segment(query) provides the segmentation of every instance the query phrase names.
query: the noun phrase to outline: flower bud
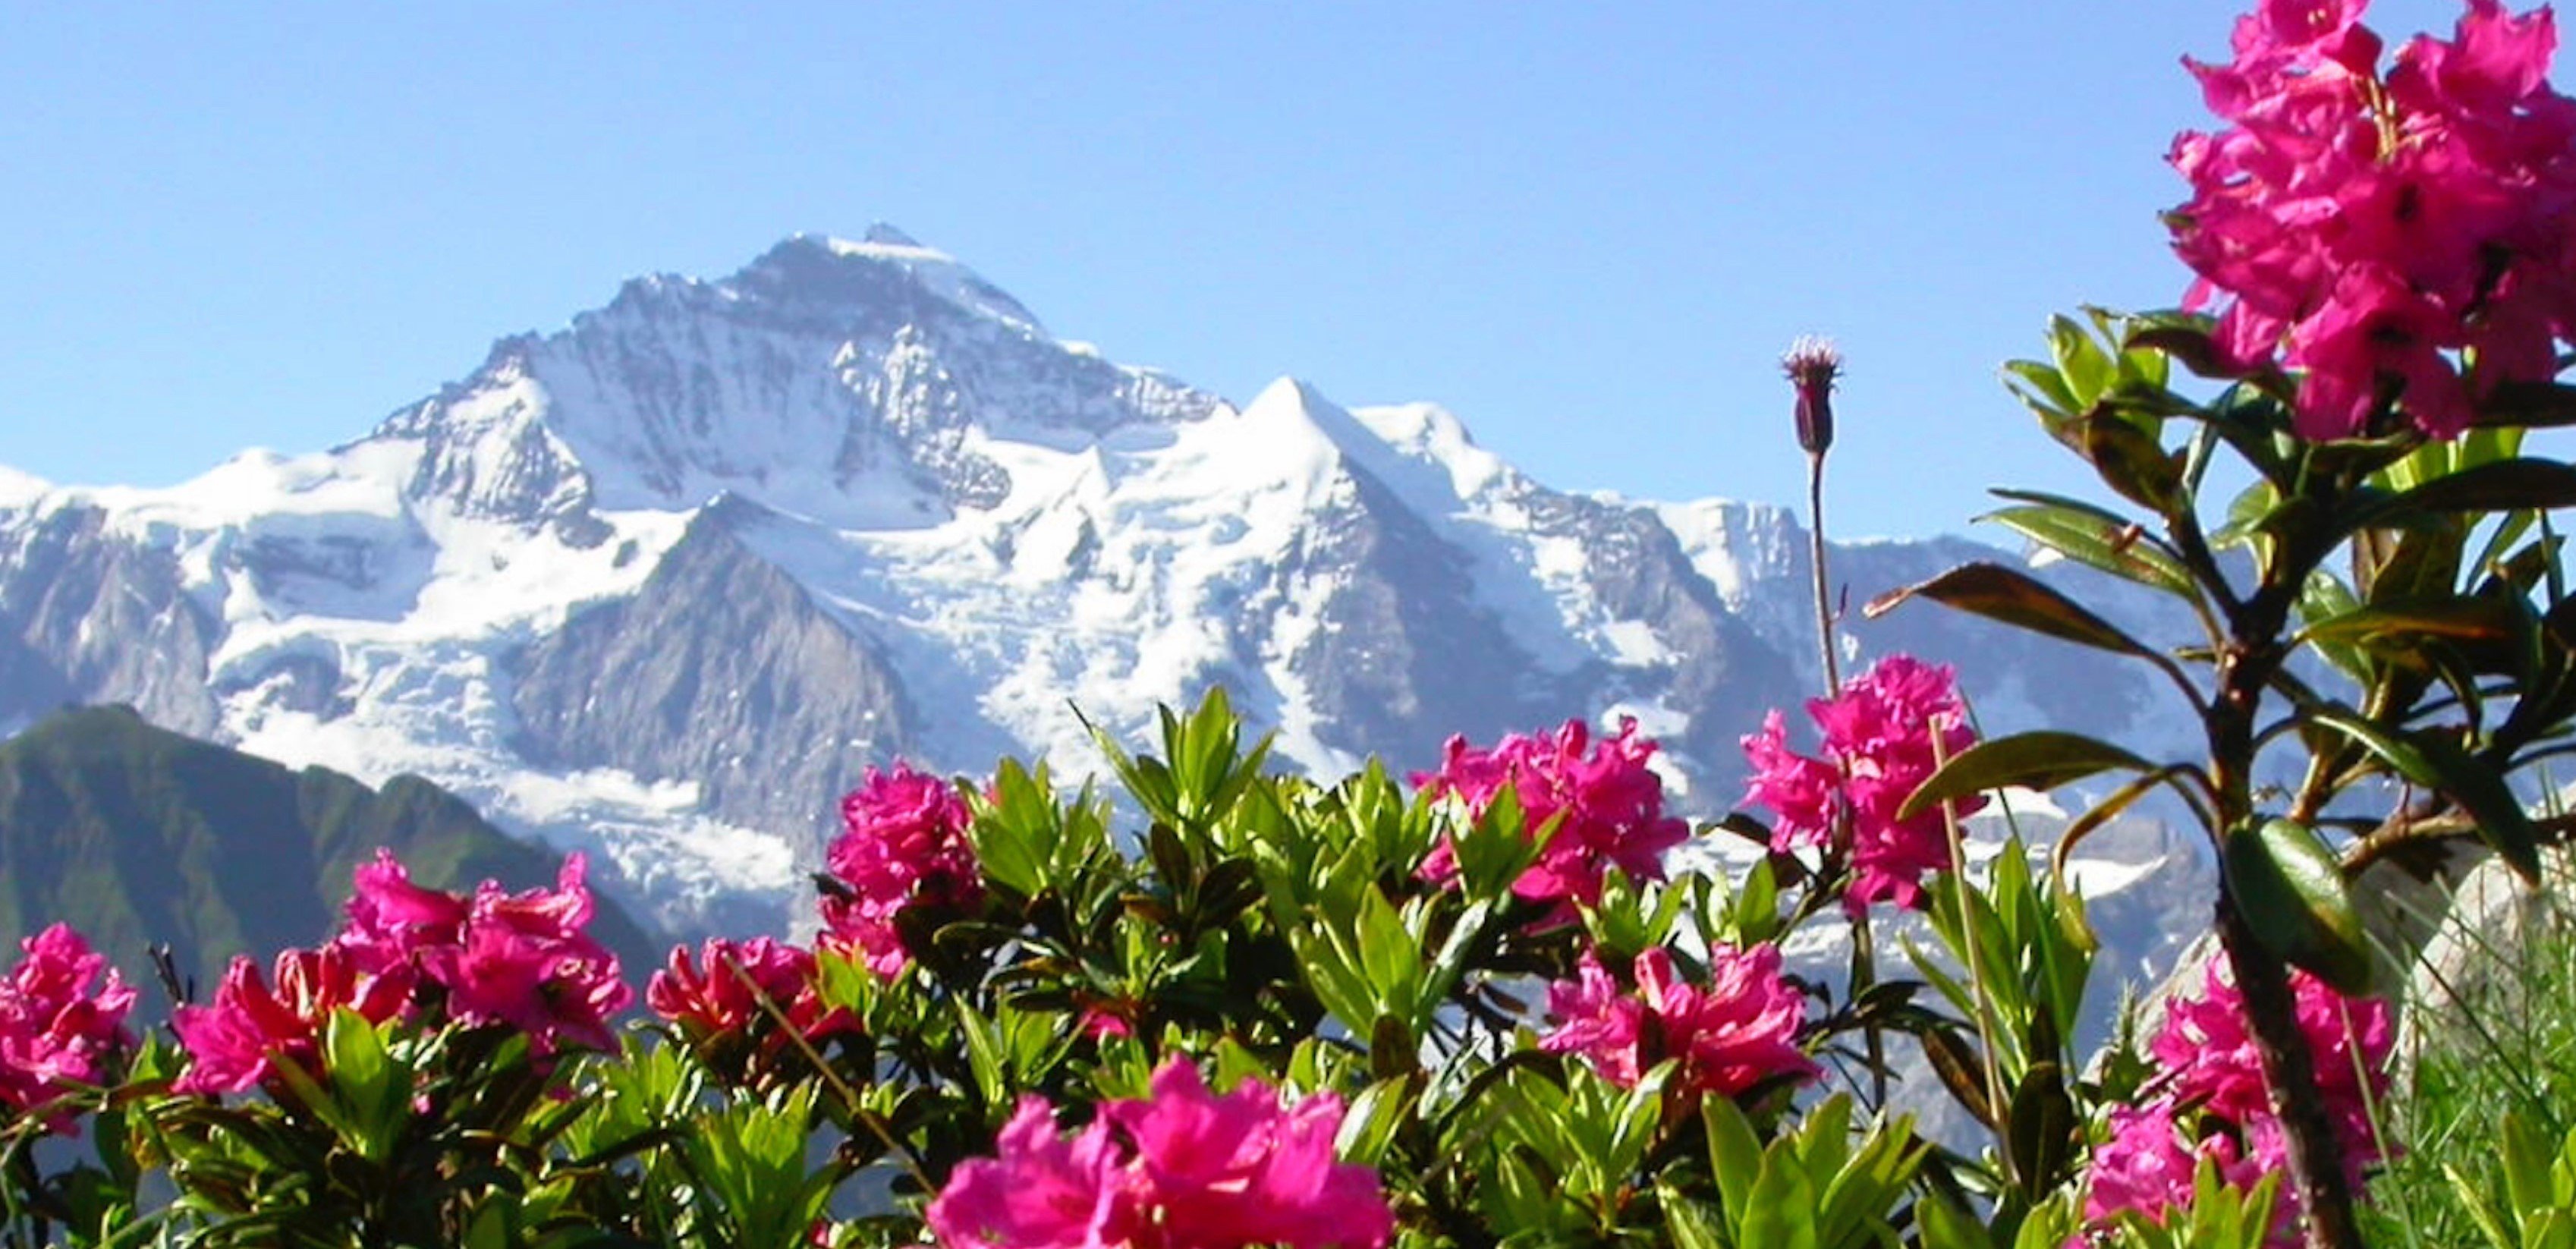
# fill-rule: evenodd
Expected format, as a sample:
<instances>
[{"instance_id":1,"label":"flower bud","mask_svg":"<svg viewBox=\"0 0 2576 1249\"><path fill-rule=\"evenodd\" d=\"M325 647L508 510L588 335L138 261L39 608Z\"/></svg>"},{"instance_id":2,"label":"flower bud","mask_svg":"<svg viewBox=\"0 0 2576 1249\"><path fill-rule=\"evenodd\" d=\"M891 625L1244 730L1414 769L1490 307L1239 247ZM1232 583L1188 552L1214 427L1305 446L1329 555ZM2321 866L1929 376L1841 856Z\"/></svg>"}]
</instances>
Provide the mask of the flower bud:
<instances>
[{"instance_id":1,"label":"flower bud","mask_svg":"<svg viewBox=\"0 0 2576 1249\"><path fill-rule=\"evenodd\" d=\"M1830 448L1834 434L1831 398L1834 381L1840 374L1842 358L1830 340L1812 336L1800 336L1782 359L1783 368L1796 390L1796 430L1800 447L1812 455L1821 455Z\"/></svg>"}]
</instances>

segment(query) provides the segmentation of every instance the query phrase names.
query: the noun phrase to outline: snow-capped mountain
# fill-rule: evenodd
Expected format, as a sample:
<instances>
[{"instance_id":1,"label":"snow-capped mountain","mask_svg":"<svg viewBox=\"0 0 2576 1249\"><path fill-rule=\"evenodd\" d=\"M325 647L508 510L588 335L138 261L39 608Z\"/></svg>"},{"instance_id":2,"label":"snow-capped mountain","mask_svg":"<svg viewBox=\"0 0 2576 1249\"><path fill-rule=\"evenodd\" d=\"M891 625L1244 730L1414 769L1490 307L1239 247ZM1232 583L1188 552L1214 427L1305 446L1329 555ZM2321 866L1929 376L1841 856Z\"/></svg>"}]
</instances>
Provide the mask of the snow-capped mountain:
<instances>
[{"instance_id":1,"label":"snow-capped mountain","mask_svg":"<svg viewBox=\"0 0 2576 1249\"><path fill-rule=\"evenodd\" d=\"M412 771L468 796L506 828L601 852L626 896L680 929L774 927L830 832L834 797L894 755L957 772L1037 754L1078 775L1096 761L1081 718L1141 739L1158 703L1188 704L1221 682L1295 765L1334 771L1375 753L1402 767L1429 764L1444 741L1631 714L1664 743L1674 782L1700 812L1721 811L1741 794L1739 737L1816 686L1804 534L1788 511L1720 500L1658 505L1558 491L1475 445L1458 418L1431 404L1345 408L1291 379L1238 403L1052 338L1028 310L954 260L881 226L858 242L800 235L724 279L641 278L561 331L503 339L474 373L333 451L294 457L251 451L172 489L60 488L0 470L0 726L21 724L63 702L125 701L161 725L378 781ZM2091 656L1921 605L1846 627L1855 661L1897 648L1959 665L1990 733L2035 724L2160 737L2149 683ZM1966 559L2016 557L1946 538L1839 546L1832 571L1856 603ZM2095 577L2084 592L2132 618L2154 609Z\"/></svg>"}]
</instances>

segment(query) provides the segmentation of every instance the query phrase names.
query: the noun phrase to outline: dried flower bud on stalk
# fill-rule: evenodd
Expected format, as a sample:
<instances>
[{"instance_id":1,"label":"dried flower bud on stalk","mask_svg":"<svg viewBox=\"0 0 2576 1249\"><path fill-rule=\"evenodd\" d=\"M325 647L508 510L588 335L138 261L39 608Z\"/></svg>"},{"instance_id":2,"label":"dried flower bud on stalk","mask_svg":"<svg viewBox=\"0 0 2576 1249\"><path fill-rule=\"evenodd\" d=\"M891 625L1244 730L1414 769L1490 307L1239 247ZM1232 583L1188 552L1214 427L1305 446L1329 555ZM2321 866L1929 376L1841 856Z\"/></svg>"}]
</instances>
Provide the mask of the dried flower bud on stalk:
<instances>
[{"instance_id":1,"label":"dried flower bud on stalk","mask_svg":"<svg viewBox=\"0 0 2576 1249\"><path fill-rule=\"evenodd\" d=\"M1799 445L1811 455L1822 455L1830 448L1834 435L1831 399L1834 382L1841 373L1842 357L1832 341L1814 336L1800 336L1782 359L1782 365L1796 392L1795 420Z\"/></svg>"}]
</instances>

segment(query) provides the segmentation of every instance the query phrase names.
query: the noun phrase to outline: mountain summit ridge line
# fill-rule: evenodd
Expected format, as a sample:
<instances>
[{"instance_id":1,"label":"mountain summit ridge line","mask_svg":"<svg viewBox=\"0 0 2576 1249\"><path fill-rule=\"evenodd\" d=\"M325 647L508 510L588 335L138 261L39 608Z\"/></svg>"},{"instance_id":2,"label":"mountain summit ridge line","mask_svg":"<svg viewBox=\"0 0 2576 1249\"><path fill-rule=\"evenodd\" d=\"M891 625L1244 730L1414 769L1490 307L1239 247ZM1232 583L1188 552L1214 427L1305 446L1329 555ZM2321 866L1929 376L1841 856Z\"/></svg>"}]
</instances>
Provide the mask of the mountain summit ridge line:
<instances>
[{"instance_id":1,"label":"mountain summit ridge line","mask_svg":"<svg viewBox=\"0 0 2576 1249\"><path fill-rule=\"evenodd\" d=\"M63 488L0 472L0 725L22 726L64 702L124 702L167 727L370 781L412 771L457 791L515 833L595 852L605 886L675 931L781 927L831 831L835 796L895 755L950 772L1041 753L1077 776L1097 760L1075 708L1125 739L1220 682L1292 764L1326 773L1378 754L1400 768L1430 763L1443 741L1632 715L1656 738L1684 806L1711 815L1740 796L1740 737L1816 688L1802 532L1789 511L1717 500L1657 504L1555 490L1475 444L1462 421L1433 404L1345 408L1293 378L1238 404L1048 336L1034 313L954 259L883 226L856 241L800 234L720 280L642 277L558 331L502 338L477 370L335 449L300 457L253 451L171 489ZM1854 660L1902 649L1958 666L1990 733L2037 726L2168 736L2145 680L1926 606L1841 626ZM1840 545L1832 572L1855 603L1968 558L2020 557L1948 538ZM2152 636L2162 605L2097 578L2084 591Z\"/></svg>"}]
</instances>

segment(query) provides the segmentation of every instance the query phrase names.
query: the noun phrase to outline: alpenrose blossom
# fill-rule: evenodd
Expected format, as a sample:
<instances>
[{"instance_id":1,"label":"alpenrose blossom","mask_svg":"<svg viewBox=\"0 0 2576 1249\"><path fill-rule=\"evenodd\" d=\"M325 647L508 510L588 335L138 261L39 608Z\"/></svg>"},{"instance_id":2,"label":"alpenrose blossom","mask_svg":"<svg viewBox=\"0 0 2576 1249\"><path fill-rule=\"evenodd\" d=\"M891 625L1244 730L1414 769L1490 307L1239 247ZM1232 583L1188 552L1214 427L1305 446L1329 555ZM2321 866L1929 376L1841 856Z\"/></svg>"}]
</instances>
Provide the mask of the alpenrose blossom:
<instances>
[{"instance_id":1,"label":"alpenrose blossom","mask_svg":"<svg viewBox=\"0 0 2576 1249\"><path fill-rule=\"evenodd\" d=\"M416 975L443 988L448 1015L469 1025L508 1023L527 1033L539 1054L550 1053L565 1042L602 1050L616 1048L607 1020L632 1001L632 990L621 981L618 958L586 933L596 905L584 881L586 861L578 852L565 857L554 889L536 888L513 894L487 879L469 897L416 886L390 850L380 850L375 861L359 868L343 931L334 940L360 971L375 975Z\"/></svg>"},{"instance_id":2,"label":"alpenrose blossom","mask_svg":"<svg viewBox=\"0 0 2576 1249\"><path fill-rule=\"evenodd\" d=\"M2138 1210L2155 1219L2192 1198L2194 1169L2203 1158L2214 1160L2223 1181L2248 1188L2263 1175L2287 1171L2287 1138L2269 1100L2257 1049L2233 975L2222 958L2211 963L2197 996L2173 998L2147 1050L2165 1070L2150 1101L2113 1113L2111 1138L2095 1148L2086 1216L2097 1221L2124 1210ZM2356 1191L2385 1151L2371 1121L2370 1106L2387 1092L2394 1028L2389 1004L2375 998L2347 998L2306 972L2291 971L2297 1019L2312 1051L2319 1093L2342 1149L2347 1181ZM2274 1246L2297 1245L2298 1193L2286 1184L2275 1199Z\"/></svg>"},{"instance_id":3,"label":"alpenrose blossom","mask_svg":"<svg viewBox=\"0 0 2576 1249\"><path fill-rule=\"evenodd\" d=\"M2553 342L2576 328L2576 103L2552 90L2545 75L2557 41L2549 9L2511 17L2497 0L2470 0L2449 42L2421 35L2401 48L2383 76L2380 37L2359 21L2366 0L2265 0L2236 24L2228 65L2188 64L2224 129L2178 136L2169 159L2192 185L2193 198L2169 215L2177 254L2199 274L2186 306L2219 306L2219 346L2246 368L2275 362L2306 371L2293 406L2299 436L2325 440L2373 433L2372 414L2392 394L2412 425L2435 437L2455 437L2472 423L2474 399L2501 381L2543 381L2555 374ZM2465 351L2476 361L2467 379L2455 364Z\"/></svg>"},{"instance_id":4,"label":"alpenrose blossom","mask_svg":"<svg viewBox=\"0 0 2576 1249\"><path fill-rule=\"evenodd\" d=\"M1809 757L1790 750L1784 717L1776 710L1767 715L1762 730L1741 740L1753 770L1746 801L1774 812L1773 846L1780 851L1812 846L1848 854L1855 875L1844 904L1855 915L1881 900L1914 910L1924 903L1924 876L1949 867L1948 827L1940 805L1900 819L1903 803L1941 764L1975 743L1951 670L1896 653L1881 660L1831 699L1811 700L1806 707L1823 734L1823 758ZM1982 797L1946 803L1952 815L1968 815L1984 806Z\"/></svg>"},{"instance_id":5,"label":"alpenrose blossom","mask_svg":"<svg viewBox=\"0 0 2576 1249\"><path fill-rule=\"evenodd\" d=\"M356 955L341 946L327 945L315 950L291 949L277 955L272 984L247 955L233 958L210 1006L182 1005L175 1010L170 1024L190 1058L188 1069L172 1084L175 1092L213 1096L265 1087L274 1095L282 1091L275 1064L288 1061L318 1081L326 1077L319 1054L323 1030L333 1012L345 1007L373 1025L408 1013L413 979L407 968L381 976L360 970Z\"/></svg>"},{"instance_id":6,"label":"alpenrose blossom","mask_svg":"<svg viewBox=\"0 0 2576 1249\"><path fill-rule=\"evenodd\" d=\"M1554 735L1509 735L1490 749L1470 746L1462 735L1449 739L1439 771L1414 774L1411 782L1434 797L1454 797L1465 806L1470 820L1481 818L1501 791L1511 788L1533 833L1554 819L1558 824L1537 859L1512 885L1516 896L1537 901L1594 903L1599 900L1608 868L1615 866L1633 881L1665 879L1664 855L1689 837L1688 823L1662 813L1663 784L1648 765L1657 743L1638 736L1635 719L1622 717L1617 734L1595 741L1583 720L1568 720ZM1420 869L1423 878L1446 883L1457 876L1453 845L1444 839Z\"/></svg>"},{"instance_id":7,"label":"alpenrose blossom","mask_svg":"<svg viewBox=\"0 0 2576 1249\"><path fill-rule=\"evenodd\" d=\"M1805 1000L1782 974L1782 957L1776 946L1762 945L1743 951L1720 945L1709 953L1707 988L1696 987L1678 975L1666 949L1649 947L1634 960L1635 993L1628 993L1589 950L1579 957L1576 980L1550 985L1547 1003L1559 1025L1539 1041L1542 1051L1581 1055L1605 1080L1632 1088L1646 1072L1665 1059L1679 1060L1672 1087L1679 1104L1695 1104L1701 1096L1732 1097L1783 1078L1803 1082L1821 1071L1796 1042L1805 1021Z\"/></svg>"},{"instance_id":8,"label":"alpenrose blossom","mask_svg":"<svg viewBox=\"0 0 2576 1249\"><path fill-rule=\"evenodd\" d=\"M764 936L740 943L722 938L709 938L696 959L685 946L674 947L667 967L653 975L645 993L648 1006L695 1044L726 1037L758 1037L764 1054L786 1048L791 1034L813 1045L859 1026L848 1010L826 1007L817 988L817 963L811 951Z\"/></svg>"},{"instance_id":9,"label":"alpenrose blossom","mask_svg":"<svg viewBox=\"0 0 2576 1249\"><path fill-rule=\"evenodd\" d=\"M101 1083L109 1056L133 1044L122 1024L136 997L135 991L69 925L57 923L21 941L22 957L0 984L0 1110L13 1115L48 1106L76 1086ZM58 1109L46 1117L47 1130L67 1135L76 1130L74 1115Z\"/></svg>"},{"instance_id":10,"label":"alpenrose blossom","mask_svg":"<svg viewBox=\"0 0 2576 1249\"><path fill-rule=\"evenodd\" d=\"M2160 1223L2167 1212L2190 1201L2195 1193L2197 1170L2205 1160L2213 1164L2223 1184L2249 1190L2265 1174L2232 1136L2222 1132L2203 1137L2185 1133L2173 1100L2161 1097L2143 1106L2115 1108L2111 1113L2109 1138L2096 1148L2090 1169L2085 1218L2096 1224L2124 1211L2141 1211Z\"/></svg>"},{"instance_id":11,"label":"alpenrose blossom","mask_svg":"<svg viewBox=\"0 0 2576 1249\"><path fill-rule=\"evenodd\" d=\"M967 1249L1239 1249L1255 1245L1285 1245L1297 1249L1375 1249L1391 1240L1394 1220L1373 1168L1335 1162L1332 1145L1345 1109L1337 1096L1323 1094L1283 1107L1277 1089L1253 1080L1222 1096L1210 1092L1194 1063L1175 1055L1154 1073L1147 1099L1108 1101L1089 1125L1067 1138L1057 1130L1053 1111L1042 1098L1024 1097L997 1139L998 1157L961 1163L927 1211L928 1226L942 1245Z\"/></svg>"},{"instance_id":12,"label":"alpenrose blossom","mask_svg":"<svg viewBox=\"0 0 2576 1249\"><path fill-rule=\"evenodd\" d=\"M942 778L914 771L898 760L890 771L866 770L862 785L842 800L845 831L827 851L826 866L847 893L823 897L820 906L827 941L856 951L873 973L891 979L912 961L896 926L896 916L915 906L972 907L983 896L980 873L968 835L972 815L954 786Z\"/></svg>"}]
</instances>

